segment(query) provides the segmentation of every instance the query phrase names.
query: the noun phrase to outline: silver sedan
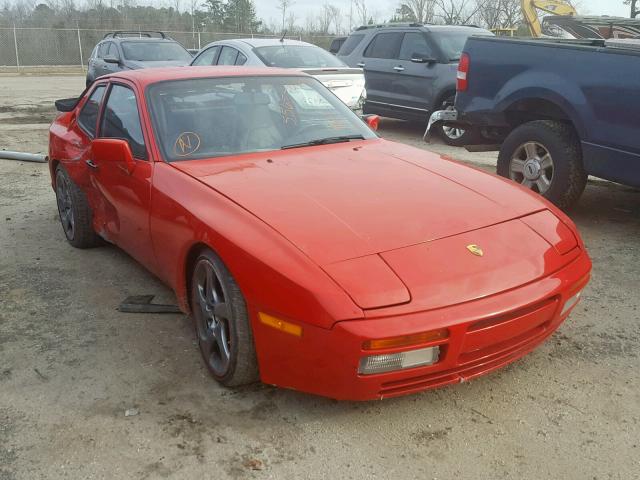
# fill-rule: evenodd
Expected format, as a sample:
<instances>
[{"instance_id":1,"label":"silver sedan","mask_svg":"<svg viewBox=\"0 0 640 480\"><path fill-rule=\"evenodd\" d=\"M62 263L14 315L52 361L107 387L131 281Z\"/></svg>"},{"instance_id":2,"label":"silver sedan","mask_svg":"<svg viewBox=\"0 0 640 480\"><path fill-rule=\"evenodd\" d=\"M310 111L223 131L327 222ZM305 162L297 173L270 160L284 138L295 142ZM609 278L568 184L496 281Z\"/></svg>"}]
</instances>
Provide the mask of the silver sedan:
<instances>
[{"instance_id":1,"label":"silver sedan","mask_svg":"<svg viewBox=\"0 0 640 480\"><path fill-rule=\"evenodd\" d=\"M191 66L230 65L263 66L267 67L290 68L310 74L319 80L335 94L342 101L353 110L359 110L366 96L364 73L362 69L349 67L339 59L320 47L305 42L285 39L260 39L247 38L212 42L204 47L191 62Z\"/></svg>"}]
</instances>

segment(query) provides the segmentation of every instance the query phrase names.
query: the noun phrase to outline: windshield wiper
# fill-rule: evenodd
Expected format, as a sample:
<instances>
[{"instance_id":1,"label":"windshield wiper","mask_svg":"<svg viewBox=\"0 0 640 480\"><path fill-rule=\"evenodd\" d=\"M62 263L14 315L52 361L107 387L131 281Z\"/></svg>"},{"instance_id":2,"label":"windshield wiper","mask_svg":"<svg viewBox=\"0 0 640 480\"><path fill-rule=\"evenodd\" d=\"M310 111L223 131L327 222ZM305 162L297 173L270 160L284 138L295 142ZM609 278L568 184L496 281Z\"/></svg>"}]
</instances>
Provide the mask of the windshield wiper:
<instances>
[{"instance_id":1,"label":"windshield wiper","mask_svg":"<svg viewBox=\"0 0 640 480\"><path fill-rule=\"evenodd\" d=\"M348 142L352 140L363 139L364 141L365 137L361 134L355 134L353 135L349 135L329 137L323 138L295 144L286 145L281 147L282 150L289 149L304 147L309 146L323 145L337 143Z\"/></svg>"}]
</instances>

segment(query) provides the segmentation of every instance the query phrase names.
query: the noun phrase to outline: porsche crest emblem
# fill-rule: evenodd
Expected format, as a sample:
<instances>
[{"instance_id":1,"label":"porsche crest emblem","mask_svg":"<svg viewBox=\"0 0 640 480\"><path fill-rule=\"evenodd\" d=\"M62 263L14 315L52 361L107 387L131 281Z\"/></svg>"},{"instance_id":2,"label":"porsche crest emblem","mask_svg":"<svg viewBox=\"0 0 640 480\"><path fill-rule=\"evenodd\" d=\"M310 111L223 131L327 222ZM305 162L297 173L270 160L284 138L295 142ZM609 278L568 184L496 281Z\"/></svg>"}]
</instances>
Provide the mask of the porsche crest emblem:
<instances>
[{"instance_id":1,"label":"porsche crest emblem","mask_svg":"<svg viewBox=\"0 0 640 480\"><path fill-rule=\"evenodd\" d=\"M471 244L466 246L467 250L474 255L482 257L484 254L483 250L477 245L473 244Z\"/></svg>"}]
</instances>

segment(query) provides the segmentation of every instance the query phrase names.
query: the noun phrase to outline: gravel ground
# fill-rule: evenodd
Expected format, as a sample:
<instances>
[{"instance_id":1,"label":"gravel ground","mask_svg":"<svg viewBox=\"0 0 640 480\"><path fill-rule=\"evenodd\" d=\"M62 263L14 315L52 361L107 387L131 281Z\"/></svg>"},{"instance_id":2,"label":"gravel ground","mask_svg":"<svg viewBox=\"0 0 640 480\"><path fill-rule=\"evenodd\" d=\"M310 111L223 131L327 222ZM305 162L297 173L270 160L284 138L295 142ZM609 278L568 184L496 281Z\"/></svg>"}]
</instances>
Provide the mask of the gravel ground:
<instances>
[{"instance_id":1,"label":"gravel ground","mask_svg":"<svg viewBox=\"0 0 640 480\"><path fill-rule=\"evenodd\" d=\"M181 315L141 315L117 313L116 306L128 295L155 294L159 301L173 302L172 293L124 253L110 246L84 251L72 249L63 238L46 166L0 160L0 480L185 478L366 479L370 478L471 479L640 479L640 334L638 285L640 277L640 192L605 182L590 183L580 204L571 214L581 231L594 262L593 280L572 316L550 340L524 359L496 373L465 384L382 402L357 403L339 402L260 385L228 391L211 380L202 366L189 319ZM47 124L53 116L52 100L81 92L84 79L78 76L4 76L0 77L0 148L37 152L46 152ZM385 119L379 132L384 136L479 165L492 165L496 154L471 154L459 149L421 143L421 128Z\"/></svg>"}]
</instances>

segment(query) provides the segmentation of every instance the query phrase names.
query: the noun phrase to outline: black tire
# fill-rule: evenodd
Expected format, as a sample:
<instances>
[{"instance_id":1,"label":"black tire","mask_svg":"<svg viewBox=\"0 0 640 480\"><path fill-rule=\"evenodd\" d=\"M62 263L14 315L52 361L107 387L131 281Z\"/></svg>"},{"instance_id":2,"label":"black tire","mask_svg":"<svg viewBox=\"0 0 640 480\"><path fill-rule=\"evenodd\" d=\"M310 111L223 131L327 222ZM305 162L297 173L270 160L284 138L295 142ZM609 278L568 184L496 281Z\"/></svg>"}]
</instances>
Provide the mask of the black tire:
<instances>
[{"instance_id":1,"label":"black tire","mask_svg":"<svg viewBox=\"0 0 640 480\"><path fill-rule=\"evenodd\" d=\"M525 144L532 142L547 150L552 159L552 166L548 189L540 194L562 209L568 209L576 203L584 190L588 176L583 167L579 137L572 126L563 122L541 120L526 123L516 128L507 136L500 149L497 166L497 173L502 176L517 181L516 175L512 170L512 162ZM538 191L536 184L530 186L531 190Z\"/></svg>"},{"instance_id":2,"label":"black tire","mask_svg":"<svg viewBox=\"0 0 640 480\"><path fill-rule=\"evenodd\" d=\"M435 126L435 130L440 137L446 144L451 146L462 147L476 143L480 137L476 128L462 129L454 129L450 130L441 123ZM449 97L441 104L440 109L444 110L453 106L455 101L455 95ZM453 131L462 132L462 134L458 136L458 134L452 135Z\"/></svg>"},{"instance_id":3,"label":"black tire","mask_svg":"<svg viewBox=\"0 0 640 480\"><path fill-rule=\"evenodd\" d=\"M211 374L219 383L230 387L244 385L255 382L260 378L252 331L244 298L237 283L220 258L212 251L207 249L201 252L194 263L190 284L190 297L195 331L202 357L207 368ZM216 277L209 280L207 272L211 272ZM226 345L228 354L224 354L221 345ZM214 292L209 292L210 285L214 288ZM224 336L219 333L225 331Z\"/></svg>"},{"instance_id":4,"label":"black tire","mask_svg":"<svg viewBox=\"0 0 640 480\"><path fill-rule=\"evenodd\" d=\"M57 165L56 172L55 190L59 216L63 230L68 241L73 247L82 249L94 247L100 244L100 238L93 229L92 222L92 212L84 193L73 181L61 165Z\"/></svg>"}]
</instances>

